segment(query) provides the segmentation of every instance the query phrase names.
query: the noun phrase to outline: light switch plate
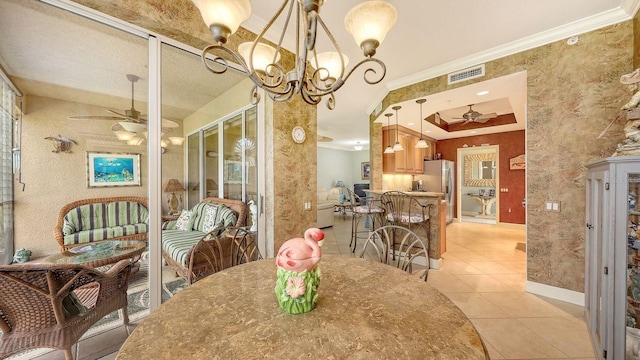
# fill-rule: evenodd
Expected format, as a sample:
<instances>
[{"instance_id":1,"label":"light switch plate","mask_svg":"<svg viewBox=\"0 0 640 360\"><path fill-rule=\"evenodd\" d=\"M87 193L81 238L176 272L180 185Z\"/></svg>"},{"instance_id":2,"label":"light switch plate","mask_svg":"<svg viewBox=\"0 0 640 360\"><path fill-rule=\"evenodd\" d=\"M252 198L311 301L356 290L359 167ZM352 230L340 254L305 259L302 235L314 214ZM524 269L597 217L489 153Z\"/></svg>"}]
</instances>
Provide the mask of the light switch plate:
<instances>
[{"instance_id":1,"label":"light switch plate","mask_svg":"<svg viewBox=\"0 0 640 360\"><path fill-rule=\"evenodd\" d=\"M552 211L553 207L553 202L549 201L547 201L545 205L545 210L548 211Z\"/></svg>"}]
</instances>

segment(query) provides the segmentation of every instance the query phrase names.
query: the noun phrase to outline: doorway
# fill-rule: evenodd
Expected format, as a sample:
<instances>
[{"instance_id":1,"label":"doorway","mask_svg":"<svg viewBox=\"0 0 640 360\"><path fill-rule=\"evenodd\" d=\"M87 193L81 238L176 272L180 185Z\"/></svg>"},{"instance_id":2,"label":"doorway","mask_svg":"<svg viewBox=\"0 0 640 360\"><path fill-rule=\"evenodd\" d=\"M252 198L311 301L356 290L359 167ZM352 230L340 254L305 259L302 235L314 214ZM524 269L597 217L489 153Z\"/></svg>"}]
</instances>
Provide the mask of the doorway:
<instances>
[{"instance_id":1,"label":"doorway","mask_svg":"<svg viewBox=\"0 0 640 360\"><path fill-rule=\"evenodd\" d=\"M499 197L497 193L499 186L499 145L461 148L457 149L457 175L459 192L457 198L457 207L459 211L459 222L465 222L491 224L495 225L499 218Z\"/></svg>"}]
</instances>

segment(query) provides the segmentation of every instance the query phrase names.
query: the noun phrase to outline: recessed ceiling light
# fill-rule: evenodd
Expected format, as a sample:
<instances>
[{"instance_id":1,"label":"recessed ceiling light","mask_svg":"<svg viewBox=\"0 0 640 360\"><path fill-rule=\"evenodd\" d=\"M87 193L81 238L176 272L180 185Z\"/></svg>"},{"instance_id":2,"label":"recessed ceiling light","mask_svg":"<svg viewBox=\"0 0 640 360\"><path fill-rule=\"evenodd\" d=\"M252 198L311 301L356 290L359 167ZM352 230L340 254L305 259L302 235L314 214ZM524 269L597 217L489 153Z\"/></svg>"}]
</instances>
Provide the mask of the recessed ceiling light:
<instances>
[{"instance_id":1,"label":"recessed ceiling light","mask_svg":"<svg viewBox=\"0 0 640 360\"><path fill-rule=\"evenodd\" d=\"M479 96L481 96L489 94L489 91L485 90L486 91L481 91L476 94Z\"/></svg>"},{"instance_id":2,"label":"recessed ceiling light","mask_svg":"<svg viewBox=\"0 0 640 360\"><path fill-rule=\"evenodd\" d=\"M409 121L408 126L412 126L416 124L412 122L410 122Z\"/></svg>"},{"instance_id":3,"label":"recessed ceiling light","mask_svg":"<svg viewBox=\"0 0 640 360\"><path fill-rule=\"evenodd\" d=\"M425 130L424 133L429 133L432 131L430 130Z\"/></svg>"},{"instance_id":4,"label":"recessed ceiling light","mask_svg":"<svg viewBox=\"0 0 640 360\"><path fill-rule=\"evenodd\" d=\"M470 131L470 134L475 134L478 132L476 131Z\"/></svg>"}]
</instances>

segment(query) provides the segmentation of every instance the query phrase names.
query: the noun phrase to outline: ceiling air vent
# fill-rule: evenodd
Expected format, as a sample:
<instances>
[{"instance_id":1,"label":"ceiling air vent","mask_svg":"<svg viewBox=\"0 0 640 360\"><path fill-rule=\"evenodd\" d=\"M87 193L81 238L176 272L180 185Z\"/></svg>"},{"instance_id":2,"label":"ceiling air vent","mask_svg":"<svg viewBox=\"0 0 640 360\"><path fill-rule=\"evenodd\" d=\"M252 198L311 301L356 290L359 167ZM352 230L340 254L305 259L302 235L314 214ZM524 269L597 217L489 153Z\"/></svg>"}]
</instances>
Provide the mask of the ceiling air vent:
<instances>
[{"instance_id":1,"label":"ceiling air vent","mask_svg":"<svg viewBox=\"0 0 640 360\"><path fill-rule=\"evenodd\" d=\"M484 76L485 74L485 64L480 65L476 66L448 74L448 85L454 84L460 82Z\"/></svg>"}]
</instances>

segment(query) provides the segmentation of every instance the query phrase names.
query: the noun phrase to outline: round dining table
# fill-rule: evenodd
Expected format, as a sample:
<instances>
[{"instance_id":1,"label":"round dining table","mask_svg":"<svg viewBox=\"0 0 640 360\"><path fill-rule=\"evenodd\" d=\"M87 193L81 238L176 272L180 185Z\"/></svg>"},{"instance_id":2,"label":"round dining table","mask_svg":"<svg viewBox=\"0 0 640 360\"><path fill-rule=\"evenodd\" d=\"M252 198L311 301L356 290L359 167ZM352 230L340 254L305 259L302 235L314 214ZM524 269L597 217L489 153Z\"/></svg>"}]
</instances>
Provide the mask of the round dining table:
<instances>
[{"instance_id":1,"label":"round dining table","mask_svg":"<svg viewBox=\"0 0 640 360\"><path fill-rule=\"evenodd\" d=\"M444 295L420 279L394 267L365 259L324 254L319 264L322 275L318 291L319 295L315 308L307 313L292 315L280 309L274 291L276 279L275 259L259 260L230 268L196 282L172 297L144 319L123 344L117 356L116 360L163 359L256 359L261 358L302 359L488 359L487 351L478 333L467 317Z\"/></svg>"}]
</instances>

